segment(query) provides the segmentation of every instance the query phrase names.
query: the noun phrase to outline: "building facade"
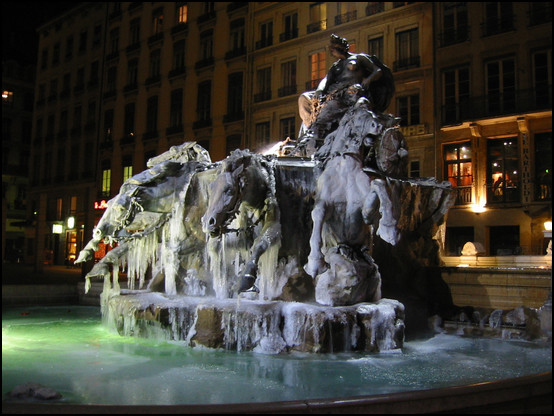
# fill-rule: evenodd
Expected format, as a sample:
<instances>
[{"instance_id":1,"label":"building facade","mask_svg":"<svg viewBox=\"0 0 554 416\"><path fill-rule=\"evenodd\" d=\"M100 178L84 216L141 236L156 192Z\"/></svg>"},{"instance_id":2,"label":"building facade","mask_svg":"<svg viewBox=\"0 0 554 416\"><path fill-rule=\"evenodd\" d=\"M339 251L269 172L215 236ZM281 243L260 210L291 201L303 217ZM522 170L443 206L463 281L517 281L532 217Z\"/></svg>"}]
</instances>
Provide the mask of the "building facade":
<instances>
[{"instance_id":1,"label":"building facade","mask_svg":"<svg viewBox=\"0 0 554 416\"><path fill-rule=\"evenodd\" d=\"M547 3L499 2L435 3L436 56L435 79L437 158L437 176L450 181L456 191L456 204L448 216L446 235L446 250L448 255L459 255L464 243L468 241L480 242L487 255L544 255L549 238L544 239L545 222L552 222L552 5Z\"/></svg>"},{"instance_id":2,"label":"building facade","mask_svg":"<svg viewBox=\"0 0 554 416\"><path fill-rule=\"evenodd\" d=\"M537 226L551 205L549 190L537 201L535 197L514 202L498 202L498 216L492 223L476 226L476 216L467 208L487 194L487 155L498 151L489 138L518 137L518 155L533 155L525 172L531 176L535 169L548 169L548 160L537 162L535 154L551 142L551 64L550 51L551 20L532 27L524 17L536 12L537 3L509 3L517 20L513 32L493 34L491 39L479 33L484 12L492 13L492 5L466 3L466 21L459 9L461 3L403 2L248 2L111 2L103 3L84 3L40 28L36 93L32 137L30 215L34 222L28 252L38 268L46 262L70 264L86 242L108 199L116 195L123 181L146 168L147 159L185 141L196 141L209 151L214 161L223 159L235 148L258 150L289 137L296 138L299 128L298 97L303 91L314 90L333 62L327 48L332 32L348 39L352 52L367 52L380 58L393 72L397 91L387 111L399 117L410 151L410 176L432 176L452 182L462 201L448 218L447 233L455 235L447 247L455 247L455 241L471 237L465 227L475 227L471 241L480 240L484 227L512 226L514 221L504 221L501 213L517 213L520 238L518 246L533 246L531 228ZM497 114L486 119L478 115L464 116L451 90L451 77L471 75L471 96L485 96L484 82L492 82L494 76L484 77L483 65L511 68L504 58L511 54L518 65L513 74L525 72L528 78L517 81L518 88L530 89L546 85L548 105L540 110ZM461 180L451 169L465 168L448 159L458 143L472 144L472 178ZM471 27L471 40L456 38L463 24ZM532 84L533 58L539 66L540 83ZM499 37L508 36L504 52L499 49ZM526 193L536 183L527 178ZM502 14L507 6L494 3ZM492 208L478 218L491 216ZM450 39L453 24L456 37Z\"/></svg>"},{"instance_id":3,"label":"building facade","mask_svg":"<svg viewBox=\"0 0 554 416\"><path fill-rule=\"evenodd\" d=\"M8 262L24 262L25 243L27 194L29 183L28 177L34 90L34 65L25 63L14 59L7 59L2 61L2 119L3 123L2 138L2 260Z\"/></svg>"}]
</instances>

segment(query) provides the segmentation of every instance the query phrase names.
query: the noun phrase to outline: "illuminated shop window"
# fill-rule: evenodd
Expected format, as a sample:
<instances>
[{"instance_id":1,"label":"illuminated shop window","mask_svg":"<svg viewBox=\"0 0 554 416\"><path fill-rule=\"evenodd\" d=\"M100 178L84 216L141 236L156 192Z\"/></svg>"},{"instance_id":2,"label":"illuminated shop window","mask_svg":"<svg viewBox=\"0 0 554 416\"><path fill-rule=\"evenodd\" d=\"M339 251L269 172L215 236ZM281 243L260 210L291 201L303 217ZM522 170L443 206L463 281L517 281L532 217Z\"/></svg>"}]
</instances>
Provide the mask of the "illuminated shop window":
<instances>
[{"instance_id":1,"label":"illuminated shop window","mask_svg":"<svg viewBox=\"0 0 554 416\"><path fill-rule=\"evenodd\" d=\"M472 157L472 151L470 142L464 142L445 146L444 153L445 178L451 183L456 193L456 205L472 203L472 197L473 172Z\"/></svg>"},{"instance_id":2,"label":"illuminated shop window","mask_svg":"<svg viewBox=\"0 0 554 416\"><path fill-rule=\"evenodd\" d=\"M519 179L519 171L518 146L517 137L510 137L501 139L492 139L488 141L487 152L487 199L488 203L501 202L517 202L520 200Z\"/></svg>"}]
</instances>

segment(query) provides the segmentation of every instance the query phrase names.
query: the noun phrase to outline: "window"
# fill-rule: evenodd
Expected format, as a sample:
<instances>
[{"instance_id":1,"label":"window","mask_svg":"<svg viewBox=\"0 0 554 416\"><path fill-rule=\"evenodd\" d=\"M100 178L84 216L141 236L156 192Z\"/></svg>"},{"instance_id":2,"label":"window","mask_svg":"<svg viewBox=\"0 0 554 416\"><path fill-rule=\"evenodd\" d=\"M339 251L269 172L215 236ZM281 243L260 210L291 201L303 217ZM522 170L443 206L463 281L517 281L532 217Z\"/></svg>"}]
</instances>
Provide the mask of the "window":
<instances>
[{"instance_id":1,"label":"window","mask_svg":"<svg viewBox=\"0 0 554 416\"><path fill-rule=\"evenodd\" d=\"M81 128L82 124L82 106L77 104L74 108L73 115L73 128L74 130L78 130Z\"/></svg>"},{"instance_id":2,"label":"window","mask_svg":"<svg viewBox=\"0 0 554 416\"><path fill-rule=\"evenodd\" d=\"M80 33L79 40L79 46L78 51L81 52L85 52L87 47L87 31L84 31Z\"/></svg>"},{"instance_id":3,"label":"window","mask_svg":"<svg viewBox=\"0 0 554 416\"><path fill-rule=\"evenodd\" d=\"M513 255L521 254L519 226L489 226L490 246L490 254L494 256Z\"/></svg>"},{"instance_id":4,"label":"window","mask_svg":"<svg viewBox=\"0 0 554 416\"><path fill-rule=\"evenodd\" d=\"M368 54L370 55L374 55L380 58L384 57L383 56L383 36L378 36L380 37L376 37L368 39Z\"/></svg>"},{"instance_id":5,"label":"window","mask_svg":"<svg viewBox=\"0 0 554 416\"><path fill-rule=\"evenodd\" d=\"M90 67L89 82L89 86L95 86L99 84L99 61L97 60L91 63Z\"/></svg>"},{"instance_id":6,"label":"window","mask_svg":"<svg viewBox=\"0 0 554 416\"><path fill-rule=\"evenodd\" d=\"M105 111L104 116L104 140L107 142L111 142L113 139L113 131L114 113L114 109L110 109Z\"/></svg>"},{"instance_id":7,"label":"window","mask_svg":"<svg viewBox=\"0 0 554 416\"><path fill-rule=\"evenodd\" d=\"M133 19L130 23L129 45L130 46L134 46L139 44L140 40L140 18L135 18L137 19Z\"/></svg>"},{"instance_id":8,"label":"window","mask_svg":"<svg viewBox=\"0 0 554 416\"><path fill-rule=\"evenodd\" d=\"M393 67L395 71L408 69L410 68L419 67L420 63L419 50L419 43L418 28L396 33L396 60L394 63Z\"/></svg>"},{"instance_id":9,"label":"window","mask_svg":"<svg viewBox=\"0 0 554 416\"><path fill-rule=\"evenodd\" d=\"M124 129L124 135L127 139L127 137L133 137L135 133L135 103L129 103L125 105Z\"/></svg>"},{"instance_id":10,"label":"window","mask_svg":"<svg viewBox=\"0 0 554 416\"><path fill-rule=\"evenodd\" d=\"M244 41L245 41L244 35L245 31L245 22L243 18L232 21L230 24L229 51L240 51L244 49L245 45Z\"/></svg>"},{"instance_id":11,"label":"window","mask_svg":"<svg viewBox=\"0 0 554 416\"><path fill-rule=\"evenodd\" d=\"M153 96L148 99L147 104L147 111L146 130L148 134L156 133L158 128L157 124L158 118L158 96Z\"/></svg>"},{"instance_id":12,"label":"window","mask_svg":"<svg viewBox=\"0 0 554 416\"><path fill-rule=\"evenodd\" d=\"M273 42L273 21L269 21L260 24L259 30L260 36L260 40L256 42L256 49L262 48L264 47L271 46Z\"/></svg>"},{"instance_id":13,"label":"window","mask_svg":"<svg viewBox=\"0 0 554 416\"><path fill-rule=\"evenodd\" d=\"M404 126L416 125L420 123L420 113L419 98L419 94L410 95L397 98L397 106L399 115L401 119L400 124Z\"/></svg>"},{"instance_id":14,"label":"window","mask_svg":"<svg viewBox=\"0 0 554 416\"><path fill-rule=\"evenodd\" d=\"M177 7L177 13L178 19L177 23L180 24L186 24L188 21L188 6L185 2L184 4L178 4Z\"/></svg>"},{"instance_id":15,"label":"window","mask_svg":"<svg viewBox=\"0 0 554 416\"><path fill-rule=\"evenodd\" d=\"M109 40L110 50L109 55L113 55L118 54L119 50L119 28L115 28L110 31L110 42Z\"/></svg>"},{"instance_id":16,"label":"window","mask_svg":"<svg viewBox=\"0 0 554 416\"><path fill-rule=\"evenodd\" d=\"M385 6L385 2L368 2L368 4L366 7L366 15L369 16L379 13L384 11Z\"/></svg>"},{"instance_id":17,"label":"window","mask_svg":"<svg viewBox=\"0 0 554 416\"><path fill-rule=\"evenodd\" d=\"M259 148L269 144L270 140L270 122L263 122L261 123L256 123L255 128L255 147Z\"/></svg>"},{"instance_id":18,"label":"window","mask_svg":"<svg viewBox=\"0 0 554 416\"><path fill-rule=\"evenodd\" d=\"M69 36L66 40L65 58L66 60L70 60L72 58L73 52L73 40L74 40L73 36Z\"/></svg>"},{"instance_id":19,"label":"window","mask_svg":"<svg viewBox=\"0 0 554 416\"><path fill-rule=\"evenodd\" d=\"M296 82L296 60L291 60L293 61L286 62L281 65L281 83L282 87L279 89L278 94L280 97L295 94L297 89Z\"/></svg>"},{"instance_id":20,"label":"window","mask_svg":"<svg viewBox=\"0 0 554 416\"><path fill-rule=\"evenodd\" d=\"M149 66L149 78L151 79L155 79L159 78L160 74L161 53L160 49L156 49L150 53Z\"/></svg>"},{"instance_id":21,"label":"window","mask_svg":"<svg viewBox=\"0 0 554 416\"><path fill-rule=\"evenodd\" d=\"M228 79L227 116L228 121L236 120L237 119L242 118L243 110L242 106L243 88L243 76L242 72L237 73L229 74Z\"/></svg>"},{"instance_id":22,"label":"window","mask_svg":"<svg viewBox=\"0 0 554 416\"><path fill-rule=\"evenodd\" d=\"M258 102L265 101L271 99L271 67L267 67L258 70L256 78L257 86L257 92L254 96L254 102Z\"/></svg>"},{"instance_id":23,"label":"window","mask_svg":"<svg viewBox=\"0 0 554 416\"><path fill-rule=\"evenodd\" d=\"M451 124L465 120L469 117L470 92L469 79L469 68L463 67L449 70L443 72L443 124Z\"/></svg>"},{"instance_id":24,"label":"window","mask_svg":"<svg viewBox=\"0 0 554 416\"><path fill-rule=\"evenodd\" d=\"M163 8L159 8L152 12L152 34L158 34L163 32L163 21L164 19Z\"/></svg>"},{"instance_id":25,"label":"window","mask_svg":"<svg viewBox=\"0 0 554 416\"><path fill-rule=\"evenodd\" d=\"M337 13L335 17L335 25L337 25L351 21L355 20L357 17L356 3L352 2L337 2Z\"/></svg>"},{"instance_id":26,"label":"window","mask_svg":"<svg viewBox=\"0 0 554 416\"><path fill-rule=\"evenodd\" d=\"M173 70L184 70L185 66L185 42L186 41L182 40L177 42L173 45Z\"/></svg>"},{"instance_id":27,"label":"window","mask_svg":"<svg viewBox=\"0 0 554 416\"><path fill-rule=\"evenodd\" d=\"M101 188L102 196L105 197L109 197L111 193L111 171L110 167L109 162L104 162L103 164L102 175L102 183Z\"/></svg>"},{"instance_id":28,"label":"window","mask_svg":"<svg viewBox=\"0 0 554 416\"><path fill-rule=\"evenodd\" d=\"M101 42L102 34L102 26L100 25L96 25L93 30L93 38L92 47L94 48L100 46Z\"/></svg>"},{"instance_id":29,"label":"window","mask_svg":"<svg viewBox=\"0 0 554 416\"><path fill-rule=\"evenodd\" d=\"M456 205L468 204L472 202L473 169L472 160L472 150L470 141L446 146L444 147L444 161L445 171L444 176L451 184L456 194Z\"/></svg>"},{"instance_id":30,"label":"window","mask_svg":"<svg viewBox=\"0 0 554 416\"><path fill-rule=\"evenodd\" d=\"M551 85L552 73L552 64L551 49L544 51L533 52L532 59L533 80L535 97L535 106L539 109L547 108L552 106L552 89Z\"/></svg>"},{"instance_id":31,"label":"window","mask_svg":"<svg viewBox=\"0 0 554 416\"><path fill-rule=\"evenodd\" d=\"M170 105L170 127L178 127L182 126L183 99L183 89L178 89L171 92Z\"/></svg>"},{"instance_id":32,"label":"window","mask_svg":"<svg viewBox=\"0 0 554 416\"><path fill-rule=\"evenodd\" d=\"M60 147L62 148L58 148L57 154L56 169L56 180L64 181L65 163L65 147ZM76 174L75 170L74 172L73 170L72 174Z\"/></svg>"},{"instance_id":33,"label":"window","mask_svg":"<svg viewBox=\"0 0 554 416\"><path fill-rule=\"evenodd\" d=\"M295 119L294 117L289 117L287 118L282 118L280 121L280 138L283 140L290 137L291 138L296 138Z\"/></svg>"},{"instance_id":34,"label":"window","mask_svg":"<svg viewBox=\"0 0 554 416\"><path fill-rule=\"evenodd\" d=\"M420 177L420 161L416 159L417 160L411 160L409 166L409 177L414 178Z\"/></svg>"},{"instance_id":35,"label":"window","mask_svg":"<svg viewBox=\"0 0 554 416\"><path fill-rule=\"evenodd\" d=\"M327 73L326 62L326 52L318 52L310 55L310 79L309 84L307 87L308 90L315 90L318 86L321 80L325 77Z\"/></svg>"},{"instance_id":36,"label":"window","mask_svg":"<svg viewBox=\"0 0 554 416\"><path fill-rule=\"evenodd\" d=\"M5 90L3 90L2 99L2 103L11 106L13 106L14 100L14 95L13 91Z\"/></svg>"},{"instance_id":37,"label":"window","mask_svg":"<svg viewBox=\"0 0 554 416\"><path fill-rule=\"evenodd\" d=\"M226 155L229 155L233 150L238 149L241 147L241 135L239 134L234 134L236 135L231 135L226 138Z\"/></svg>"},{"instance_id":38,"label":"window","mask_svg":"<svg viewBox=\"0 0 554 416\"><path fill-rule=\"evenodd\" d=\"M483 36L489 36L509 31L514 29L514 19L512 2L485 2L485 21L483 24Z\"/></svg>"},{"instance_id":39,"label":"window","mask_svg":"<svg viewBox=\"0 0 554 416\"><path fill-rule=\"evenodd\" d=\"M127 181L128 179L132 177L133 173L132 158L133 157L129 155L125 155L122 160L123 172L123 182Z\"/></svg>"},{"instance_id":40,"label":"window","mask_svg":"<svg viewBox=\"0 0 554 416\"><path fill-rule=\"evenodd\" d=\"M535 158L535 199L541 201L548 200L552 200L552 132L535 134L534 138Z\"/></svg>"},{"instance_id":41,"label":"window","mask_svg":"<svg viewBox=\"0 0 554 416\"><path fill-rule=\"evenodd\" d=\"M513 58L504 58L486 63L486 78L487 110L490 115L506 114L504 113L515 111L515 91L516 87L515 68L515 62Z\"/></svg>"},{"instance_id":42,"label":"window","mask_svg":"<svg viewBox=\"0 0 554 416\"><path fill-rule=\"evenodd\" d=\"M53 48L52 61L52 65L56 65L59 63L60 59L60 44L59 42L54 44Z\"/></svg>"},{"instance_id":43,"label":"window","mask_svg":"<svg viewBox=\"0 0 554 416\"><path fill-rule=\"evenodd\" d=\"M128 88L132 87L136 87L138 82L138 59L133 59L128 62L127 87Z\"/></svg>"},{"instance_id":44,"label":"window","mask_svg":"<svg viewBox=\"0 0 554 416\"><path fill-rule=\"evenodd\" d=\"M211 123L211 81L205 81L200 83L198 87L197 108L197 120L203 125Z\"/></svg>"},{"instance_id":45,"label":"window","mask_svg":"<svg viewBox=\"0 0 554 416\"><path fill-rule=\"evenodd\" d=\"M307 33L313 33L318 31L327 29L327 23L326 2L318 2L310 5L310 23L307 28Z\"/></svg>"},{"instance_id":46,"label":"window","mask_svg":"<svg viewBox=\"0 0 554 416\"><path fill-rule=\"evenodd\" d=\"M108 93L115 93L116 89L117 68L117 66L113 66L109 68L108 69L107 74L106 89Z\"/></svg>"},{"instance_id":47,"label":"window","mask_svg":"<svg viewBox=\"0 0 554 416\"><path fill-rule=\"evenodd\" d=\"M446 232L445 245L446 255L451 256L460 256L464 245L468 242L474 242L474 227L447 227Z\"/></svg>"},{"instance_id":48,"label":"window","mask_svg":"<svg viewBox=\"0 0 554 416\"><path fill-rule=\"evenodd\" d=\"M461 42L468 40L469 29L468 24L467 6L465 2L444 2L442 5L443 18L442 23L442 32L440 35L440 42L441 46L445 46Z\"/></svg>"},{"instance_id":49,"label":"window","mask_svg":"<svg viewBox=\"0 0 554 416\"><path fill-rule=\"evenodd\" d=\"M284 32L280 36L280 40L281 42L289 40L298 37L298 13L295 12L284 16L283 19L283 24Z\"/></svg>"},{"instance_id":50,"label":"window","mask_svg":"<svg viewBox=\"0 0 554 416\"><path fill-rule=\"evenodd\" d=\"M200 54L201 60L205 60L209 59L213 57L213 30L211 29L206 31L201 34L200 49Z\"/></svg>"},{"instance_id":51,"label":"window","mask_svg":"<svg viewBox=\"0 0 554 416\"><path fill-rule=\"evenodd\" d=\"M500 139L489 139L487 143L487 175L488 203L501 202L518 202L520 199L519 193L518 146L517 137L509 137Z\"/></svg>"}]
</instances>

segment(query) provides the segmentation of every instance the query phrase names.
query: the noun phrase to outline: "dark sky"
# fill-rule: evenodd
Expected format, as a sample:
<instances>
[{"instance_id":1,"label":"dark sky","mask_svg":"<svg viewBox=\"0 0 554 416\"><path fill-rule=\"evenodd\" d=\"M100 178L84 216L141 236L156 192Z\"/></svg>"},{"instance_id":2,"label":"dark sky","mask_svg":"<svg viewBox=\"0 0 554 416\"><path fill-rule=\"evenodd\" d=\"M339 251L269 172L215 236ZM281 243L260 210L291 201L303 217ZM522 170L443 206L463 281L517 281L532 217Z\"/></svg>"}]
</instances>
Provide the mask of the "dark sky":
<instances>
[{"instance_id":1,"label":"dark sky","mask_svg":"<svg viewBox=\"0 0 554 416\"><path fill-rule=\"evenodd\" d=\"M2 58L14 58L27 63L35 63L37 58L38 37L36 33L36 29L43 24L67 10L79 4L78 2L53 2L1 1L2 13Z\"/></svg>"}]
</instances>

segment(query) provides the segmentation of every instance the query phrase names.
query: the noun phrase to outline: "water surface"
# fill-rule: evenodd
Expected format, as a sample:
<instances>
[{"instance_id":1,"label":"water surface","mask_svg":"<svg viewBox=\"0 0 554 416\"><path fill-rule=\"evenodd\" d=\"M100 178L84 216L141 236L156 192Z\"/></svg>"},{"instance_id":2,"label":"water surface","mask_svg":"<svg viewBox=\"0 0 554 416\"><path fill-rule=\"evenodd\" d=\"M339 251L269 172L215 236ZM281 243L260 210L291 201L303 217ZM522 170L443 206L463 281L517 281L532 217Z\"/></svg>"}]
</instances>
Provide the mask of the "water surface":
<instances>
[{"instance_id":1,"label":"water surface","mask_svg":"<svg viewBox=\"0 0 554 416\"><path fill-rule=\"evenodd\" d=\"M336 354L300 354L268 355L250 352L237 352L190 348L181 343L122 337L102 325L99 307L69 306L63 307L33 307L4 309L2 316L2 399L14 386L28 382L36 382L52 388L64 395L61 401L67 403L129 405L211 404L280 401L371 395L452 386L534 374L552 370L552 348L527 342L464 338L450 335L439 335L427 340L407 342L401 352L373 354L346 353Z\"/></svg>"}]
</instances>

